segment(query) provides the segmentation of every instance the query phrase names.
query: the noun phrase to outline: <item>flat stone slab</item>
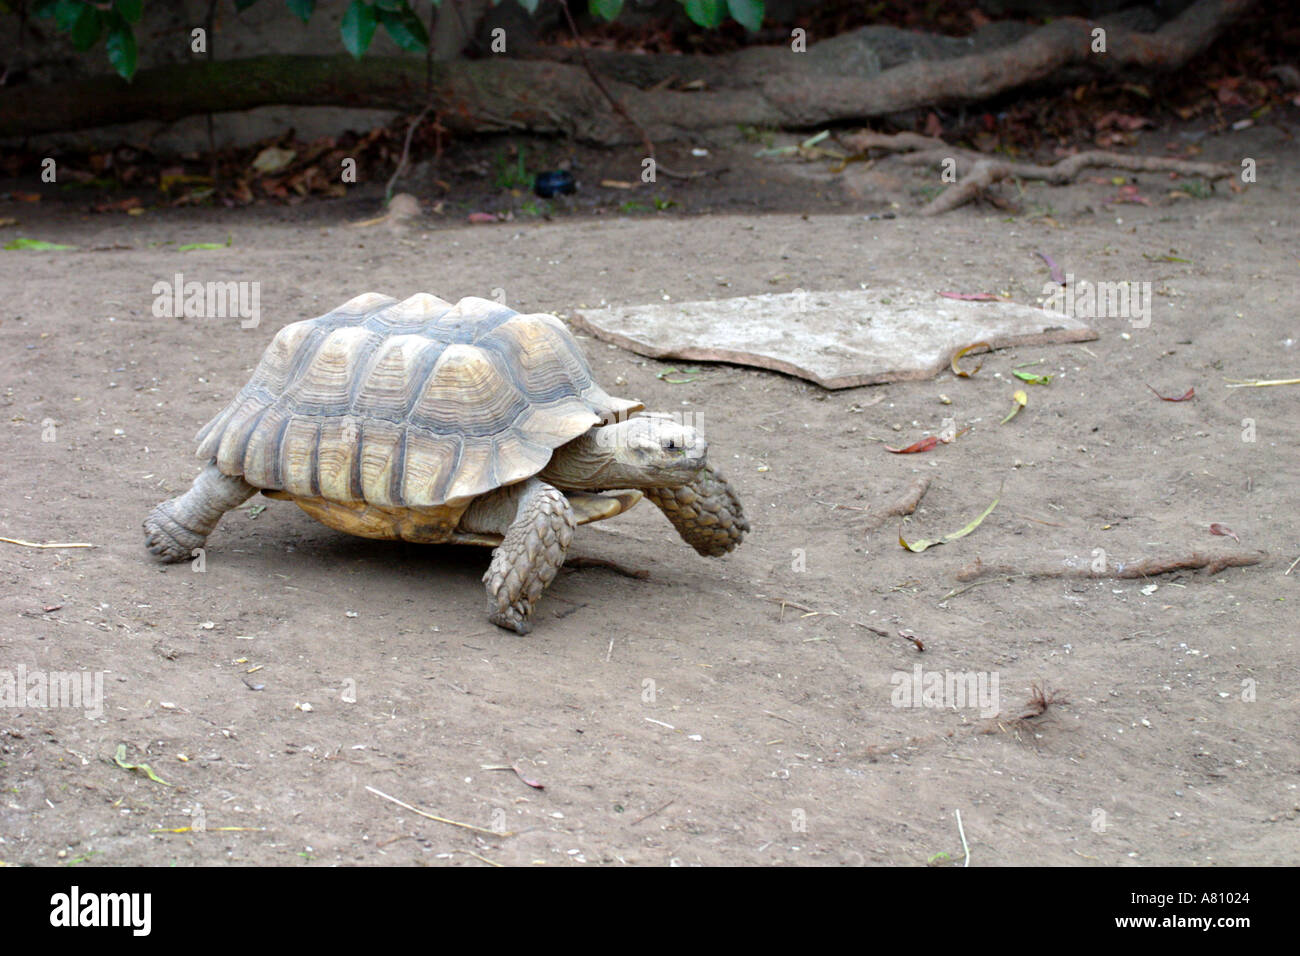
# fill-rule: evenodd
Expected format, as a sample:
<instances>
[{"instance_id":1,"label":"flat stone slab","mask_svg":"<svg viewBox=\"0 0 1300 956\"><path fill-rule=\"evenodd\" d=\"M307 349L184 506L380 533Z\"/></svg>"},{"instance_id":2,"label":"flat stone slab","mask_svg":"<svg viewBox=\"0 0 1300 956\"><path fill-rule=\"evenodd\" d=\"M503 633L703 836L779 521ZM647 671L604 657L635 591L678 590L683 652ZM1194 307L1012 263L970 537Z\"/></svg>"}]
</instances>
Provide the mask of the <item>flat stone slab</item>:
<instances>
[{"instance_id":1,"label":"flat stone slab","mask_svg":"<svg viewBox=\"0 0 1300 956\"><path fill-rule=\"evenodd\" d=\"M929 291L895 290L850 290L846 291L781 293L684 303L668 303L580 310L573 315L572 325L598 338L651 358L734 363L768 369L807 379L829 389L931 378L947 367L954 352L982 340L997 349L1020 344L1070 343L1097 339L1097 333L1078 319L1021 304L954 300Z\"/></svg>"}]
</instances>

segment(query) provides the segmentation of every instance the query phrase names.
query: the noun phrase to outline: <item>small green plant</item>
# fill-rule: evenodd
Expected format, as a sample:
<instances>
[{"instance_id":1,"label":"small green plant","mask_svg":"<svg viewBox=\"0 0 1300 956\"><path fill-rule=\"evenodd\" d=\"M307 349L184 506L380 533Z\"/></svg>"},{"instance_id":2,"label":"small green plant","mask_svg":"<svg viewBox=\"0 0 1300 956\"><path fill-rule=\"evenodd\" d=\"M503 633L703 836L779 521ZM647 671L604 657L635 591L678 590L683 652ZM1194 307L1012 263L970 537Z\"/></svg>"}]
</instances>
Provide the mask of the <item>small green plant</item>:
<instances>
[{"instance_id":1,"label":"small green plant","mask_svg":"<svg viewBox=\"0 0 1300 956\"><path fill-rule=\"evenodd\" d=\"M772 128L747 125L742 125L738 128L742 138L746 143L756 143L768 147L772 147L775 137L776 130Z\"/></svg>"},{"instance_id":2,"label":"small green plant","mask_svg":"<svg viewBox=\"0 0 1300 956\"><path fill-rule=\"evenodd\" d=\"M655 197L653 201L655 209L658 211L665 211L670 208L679 205L673 200L660 197Z\"/></svg>"},{"instance_id":3,"label":"small green plant","mask_svg":"<svg viewBox=\"0 0 1300 956\"><path fill-rule=\"evenodd\" d=\"M649 207L642 203L632 201L628 201L621 204L618 208L619 212L625 214L631 214L648 211Z\"/></svg>"},{"instance_id":4,"label":"small green plant","mask_svg":"<svg viewBox=\"0 0 1300 956\"><path fill-rule=\"evenodd\" d=\"M1213 188L1209 183L1203 180L1196 179L1186 181L1180 184L1180 190L1190 196L1197 199L1209 199L1213 193Z\"/></svg>"},{"instance_id":5,"label":"small green plant","mask_svg":"<svg viewBox=\"0 0 1300 956\"><path fill-rule=\"evenodd\" d=\"M493 184L499 189L507 191L517 189L523 190L532 188L532 178L527 171L525 149L519 148L515 160L511 162L505 150L497 156L497 173Z\"/></svg>"}]
</instances>

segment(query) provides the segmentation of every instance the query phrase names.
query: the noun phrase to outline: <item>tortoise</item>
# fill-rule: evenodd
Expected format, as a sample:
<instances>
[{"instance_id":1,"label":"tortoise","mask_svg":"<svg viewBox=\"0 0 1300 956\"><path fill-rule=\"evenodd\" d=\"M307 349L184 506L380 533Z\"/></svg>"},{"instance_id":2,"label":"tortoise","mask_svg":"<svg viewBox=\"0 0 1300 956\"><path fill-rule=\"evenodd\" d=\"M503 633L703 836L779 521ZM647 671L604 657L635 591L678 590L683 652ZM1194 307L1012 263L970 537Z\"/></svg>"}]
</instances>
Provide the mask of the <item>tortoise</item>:
<instances>
[{"instance_id":1,"label":"tortoise","mask_svg":"<svg viewBox=\"0 0 1300 956\"><path fill-rule=\"evenodd\" d=\"M604 392L570 331L552 314L522 314L493 301L467 296L455 305L423 292L404 300L369 292L320 317L287 325L277 333L250 379L230 404L197 433L198 457L208 461L188 491L155 507L144 522L146 547L165 562L195 557L223 514L256 494L294 501L305 513L332 528L368 538L487 546L495 549L484 577L490 621L521 634L530 632L535 603L562 565L577 525L619 515L646 497L661 509L684 540L703 556L722 556L736 547L749 527L740 502L724 478L707 461L707 443L696 429Z\"/></svg>"}]
</instances>

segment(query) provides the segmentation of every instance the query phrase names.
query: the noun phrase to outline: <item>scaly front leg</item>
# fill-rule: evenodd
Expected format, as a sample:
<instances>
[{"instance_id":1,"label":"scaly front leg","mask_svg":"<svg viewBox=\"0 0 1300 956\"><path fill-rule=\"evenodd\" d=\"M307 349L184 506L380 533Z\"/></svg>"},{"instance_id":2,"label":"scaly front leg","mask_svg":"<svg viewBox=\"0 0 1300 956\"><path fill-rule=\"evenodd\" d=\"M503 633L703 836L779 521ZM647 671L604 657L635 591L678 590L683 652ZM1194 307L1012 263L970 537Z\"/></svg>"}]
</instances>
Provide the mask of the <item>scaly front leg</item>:
<instances>
[{"instance_id":1,"label":"scaly front leg","mask_svg":"<svg viewBox=\"0 0 1300 956\"><path fill-rule=\"evenodd\" d=\"M721 556L736 548L750 527L738 498L721 474L707 464L689 484L675 488L653 488L645 491L646 496L662 510L686 542L703 556Z\"/></svg>"},{"instance_id":2,"label":"scaly front leg","mask_svg":"<svg viewBox=\"0 0 1300 956\"><path fill-rule=\"evenodd\" d=\"M245 501L258 490L240 477L228 476L219 471L215 463L209 463L195 479L190 489L182 495L168 500L155 507L143 523L147 549L168 563L191 559L194 549L202 547L222 515Z\"/></svg>"},{"instance_id":3,"label":"scaly front leg","mask_svg":"<svg viewBox=\"0 0 1300 956\"><path fill-rule=\"evenodd\" d=\"M532 628L530 617L537 599L554 578L563 564L576 526L575 514L564 494L556 488L535 478L523 484L514 519L506 530L503 542L495 549L490 566L483 578L487 590L489 618L493 623L526 635Z\"/></svg>"}]
</instances>

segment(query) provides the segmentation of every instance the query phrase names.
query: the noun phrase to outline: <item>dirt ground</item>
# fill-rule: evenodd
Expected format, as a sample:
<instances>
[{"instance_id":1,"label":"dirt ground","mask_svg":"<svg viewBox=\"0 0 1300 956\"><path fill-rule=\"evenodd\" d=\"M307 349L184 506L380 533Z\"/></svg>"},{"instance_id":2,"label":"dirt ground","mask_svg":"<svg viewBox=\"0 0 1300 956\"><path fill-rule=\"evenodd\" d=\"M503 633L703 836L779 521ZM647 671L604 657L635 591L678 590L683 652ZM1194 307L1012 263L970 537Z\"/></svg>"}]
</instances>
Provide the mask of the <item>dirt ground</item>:
<instances>
[{"instance_id":1,"label":"dirt ground","mask_svg":"<svg viewBox=\"0 0 1300 956\"><path fill-rule=\"evenodd\" d=\"M972 865L1300 864L1297 624L1300 542L1300 386L1228 389L1224 380L1300 375L1296 309L1300 157L1280 126L1205 139L1205 159L1259 158L1260 181L1243 193L1172 199L1166 177L1136 178L1152 205L1109 204L1115 185L1026 186L1019 216L984 205L931 220L866 218L931 186L924 173L881 166L832 178L819 166L768 163L782 210L702 212L736 180L664 184L668 213L599 210L470 227L460 211L395 229L347 225L376 213L375 191L304 206L87 215L85 198L0 203L0 244L18 236L76 244L71 252L0 251L3 418L0 535L32 542L91 542L94 549L38 549L0 542L0 671L103 673L103 712L25 705L0 708L0 861L12 864L833 864L961 865L960 812ZM367 291L489 296L500 287L513 308L567 313L582 305L870 286L1003 293L1033 304L1048 279L1040 249L1080 278L1153 283L1150 327L1101 317L1096 343L1000 351L975 376L830 392L777 374L721 365L660 377L670 367L585 338L586 351L606 388L657 409L700 413L714 458L742 495L754 532L725 560L699 558L650 505L578 533L572 553L649 571L644 580L593 567L563 572L543 599L535 632L524 639L486 622L481 582L487 550L390 544L348 537L313 522L290 503L257 498L220 522L201 572L155 563L143 549L140 521L154 503L186 488L197 469L192 436L240 387L277 329ZM1028 569L1092 564L1101 548L1115 562L1213 551L1265 554L1257 566L1152 579L998 577L962 591L955 572L974 561ZM152 287L180 272L188 279L260 282L262 322L154 317ZM895 706L895 676L916 668L997 678L1000 718L986 721L976 707ZM864 511L888 504L919 474L934 479L905 535L934 538L962 527L1002 492L996 510L969 536L918 555L899 547L897 520L866 532ZM884 451L940 431L947 417L970 432L923 455ZM1043 715L1017 722L1037 684L1058 696ZM1020 385L1012 367L1037 360L1050 386ZM455 828L380 798L369 787L434 815L482 829ZM120 744L127 764L147 763L166 786L112 761ZM229 248L180 252L177 245L229 237ZM1179 130L1147 134L1141 148L1157 153ZM1029 405L1003 426L1016 386Z\"/></svg>"}]
</instances>

